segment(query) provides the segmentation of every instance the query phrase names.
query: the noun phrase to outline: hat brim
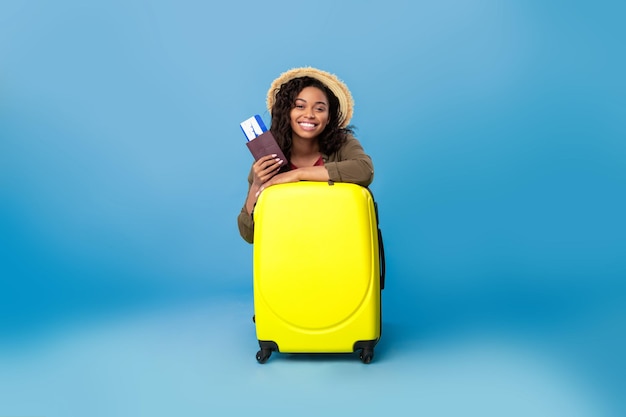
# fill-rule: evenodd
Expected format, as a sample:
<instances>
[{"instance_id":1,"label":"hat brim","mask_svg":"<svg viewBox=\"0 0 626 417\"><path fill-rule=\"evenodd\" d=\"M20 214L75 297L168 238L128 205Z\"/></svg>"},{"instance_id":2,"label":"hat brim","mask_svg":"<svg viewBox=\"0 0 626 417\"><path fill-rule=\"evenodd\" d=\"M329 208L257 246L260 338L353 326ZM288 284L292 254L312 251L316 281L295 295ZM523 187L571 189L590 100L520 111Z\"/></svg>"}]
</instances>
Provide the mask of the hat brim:
<instances>
[{"instance_id":1,"label":"hat brim","mask_svg":"<svg viewBox=\"0 0 626 417\"><path fill-rule=\"evenodd\" d=\"M339 118L338 123L341 128L345 128L349 123L353 114L354 101L350 92L346 85L335 75L325 71L310 67L303 67L289 70L283 73L273 81L267 95L267 107L270 113L274 105L277 93L283 84L288 82L296 78L307 76L317 79L327 86L339 100Z\"/></svg>"}]
</instances>

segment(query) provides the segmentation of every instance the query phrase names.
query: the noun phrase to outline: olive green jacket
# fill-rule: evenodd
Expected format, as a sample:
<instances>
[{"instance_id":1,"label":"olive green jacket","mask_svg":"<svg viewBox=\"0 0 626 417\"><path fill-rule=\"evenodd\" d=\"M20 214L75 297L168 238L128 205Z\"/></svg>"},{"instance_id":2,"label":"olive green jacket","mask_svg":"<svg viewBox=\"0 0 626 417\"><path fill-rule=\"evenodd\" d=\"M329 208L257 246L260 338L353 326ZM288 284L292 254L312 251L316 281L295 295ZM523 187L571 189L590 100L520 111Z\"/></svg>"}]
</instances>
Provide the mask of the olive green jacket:
<instances>
[{"instance_id":1,"label":"olive green jacket","mask_svg":"<svg viewBox=\"0 0 626 417\"><path fill-rule=\"evenodd\" d=\"M353 183L365 186L369 186L373 180L374 172L372 160L365 152L359 141L352 136L349 136L347 142L336 152L330 155L322 154L324 165L328 171L330 180L334 182L342 182ZM245 203L238 217L238 225L241 236L249 243L253 243L254 226L253 217L246 211ZM253 172L251 168L248 178L248 192L253 182Z\"/></svg>"}]
</instances>

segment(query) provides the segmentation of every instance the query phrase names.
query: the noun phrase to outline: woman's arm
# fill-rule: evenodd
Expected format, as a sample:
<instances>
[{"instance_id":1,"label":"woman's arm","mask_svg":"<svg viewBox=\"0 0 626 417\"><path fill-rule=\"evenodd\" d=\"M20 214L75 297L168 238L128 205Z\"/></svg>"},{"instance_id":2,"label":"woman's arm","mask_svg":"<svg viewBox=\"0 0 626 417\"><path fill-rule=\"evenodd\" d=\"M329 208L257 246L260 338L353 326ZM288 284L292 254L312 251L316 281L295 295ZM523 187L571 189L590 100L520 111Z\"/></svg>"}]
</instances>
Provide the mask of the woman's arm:
<instances>
[{"instance_id":1,"label":"woman's arm","mask_svg":"<svg viewBox=\"0 0 626 417\"><path fill-rule=\"evenodd\" d=\"M358 184L364 186L368 186L372 183L374 175L374 169L372 160L365 152L359 141L351 135L344 146L335 154L329 156L328 160L324 163L329 175L329 179L335 182L345 182Z\"/></svg>"},{"instance_id":2,"label":"woman's arm","mask_svg":"<svg viewBox=\"0 0 626 417\"><path fill-rule=\"evenodd\" d=\"M350 136L344 146L335 154L328 157L323 166L303 167L276 175L268 181L260 186L256 193L256 197L264 189L272 185L306 180L307 181L327 181L355 183L364 186L370 185L373 180L373 164L371 159L364 151L360 143L354 138Z\"/></svg>"},{"instance_id":3,"label":"woman's arm","mask_svg":"<svg viewBox=\"0 0 626 417\"><path fill-rule=\"evenodd\" d=\"M257 200L260 188L267 180L273 177L284 163L284 161L277 159L275 155L267 155L254 163L248 176L248 183L249 185L246 200L238 217L238 226L241 236L249 243L253 242L254 223L252 217L252 213Z\"/></svg>"},{"instance_id":4,"label":"woman's arm","mask_svg":"<svg viewBox=\"0 0 626 417\"><path fill-rule=\"evenodd\" d=\"M245 241L249 243L253 243L254 229L254 224L253 219L251 214L249 214L244 206L241 211L238 217L237 222L239 231L241 236Z\"/></svg>"},{"instance_id":5,"label":"woman's arm","mask_svg":"<svg viewBox=\"0 0 626 417\"><path fill-rule=\"evenodd\" d=\"M305 167L296 169L275 175L275 176L261 186L257 191L256 195L257 195L266 188L272 185L302 181L319 181L324 182L329 180L330 178L328 171L324 166L314 166L310 167Z\"/></svg>"}]
</instances>

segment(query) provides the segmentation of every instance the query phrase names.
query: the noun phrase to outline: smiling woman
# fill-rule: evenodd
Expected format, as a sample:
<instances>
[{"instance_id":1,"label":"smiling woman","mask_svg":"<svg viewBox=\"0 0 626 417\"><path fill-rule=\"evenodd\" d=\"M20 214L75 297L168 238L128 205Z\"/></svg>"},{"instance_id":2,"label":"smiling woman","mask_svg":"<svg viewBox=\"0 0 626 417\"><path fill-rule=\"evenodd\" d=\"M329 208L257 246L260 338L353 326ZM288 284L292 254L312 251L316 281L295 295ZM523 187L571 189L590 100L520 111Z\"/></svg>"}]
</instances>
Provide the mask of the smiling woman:
<instances>
[{"instance_id":1,"label":"smiling woman","mask_svg":"<svg viewBox=\"0 0 626 417\"><path fill-rule=\"evenodd\" d=\"M259 194L266 188L273 185L306 180L311 181L324 181L345 182L368 186L373 180L373 163L353 134L353 130L349 125L353 112L353 99L346 85L334 75L318 69L308 67L292 69L280 75L272 84L268 92L267 103L272 116L271 131L288 161L284 161L274 155L267 155L258 159L253 165L248 176L249 187L245 203L238 217L238 223L240 234L247 242L252 243L254 226L252 212Z\"/></svg>"}]
</instances>

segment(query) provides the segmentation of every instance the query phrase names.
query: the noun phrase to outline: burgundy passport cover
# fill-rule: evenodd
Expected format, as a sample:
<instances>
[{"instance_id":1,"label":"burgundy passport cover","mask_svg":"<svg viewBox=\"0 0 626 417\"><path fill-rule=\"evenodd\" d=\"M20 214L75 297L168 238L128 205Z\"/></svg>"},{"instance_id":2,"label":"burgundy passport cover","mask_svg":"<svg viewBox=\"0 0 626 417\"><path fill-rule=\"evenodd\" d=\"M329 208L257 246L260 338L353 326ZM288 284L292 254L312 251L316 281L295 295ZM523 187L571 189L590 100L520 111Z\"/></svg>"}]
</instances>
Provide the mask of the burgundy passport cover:
<instances>
[{"instance_id":1,"label":"burgundy passport cover","mask_svg":"<svg viewBox=\"0 0 626 417\"><path fill-rule=\"evenodd\" d=\"M246 144L253 156L255 161L264 156L272 154L276 154L278 159L279 158L286 162L287 160L272 134L271 131L268 130L254 139L247 142Z\"/></svg>"}]
</instances>

